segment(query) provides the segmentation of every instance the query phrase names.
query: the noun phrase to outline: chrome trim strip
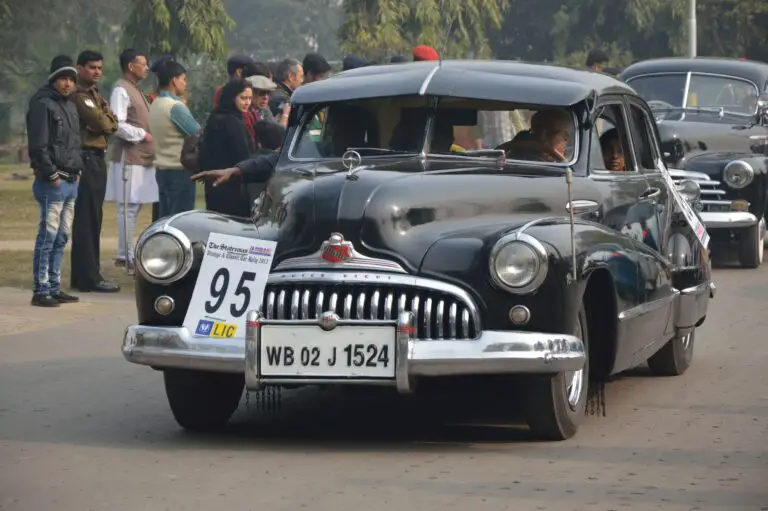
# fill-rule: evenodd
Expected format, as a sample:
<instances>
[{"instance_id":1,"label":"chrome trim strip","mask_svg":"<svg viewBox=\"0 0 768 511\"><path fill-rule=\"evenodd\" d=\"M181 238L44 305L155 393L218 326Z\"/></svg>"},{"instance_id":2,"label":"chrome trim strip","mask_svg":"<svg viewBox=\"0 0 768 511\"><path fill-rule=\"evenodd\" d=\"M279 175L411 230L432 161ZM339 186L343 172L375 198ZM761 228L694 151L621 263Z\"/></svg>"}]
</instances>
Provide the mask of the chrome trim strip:
<instances>
[{"instance_id":1,"label":"chrome trim strip","mask_svg":"<svg viewBox=\"0 0 768 511\"><path fill-rule=\"evenodd\" d=\"M672 294L660 299L638 305L624 311L618 314L618 318L619 322L630 320L654 311L660 308L667 306L672 302L677 299L680 293L676 288Z\"/></svg>"},{"instance_id":2,"label":"chrome trim strip","mask_svg":"<svg viewBox=\"0 0 768 511\"><path fill-rule=\"evenodd\" d=\"M743 212L731 211L729 212L699 212L701 219L707 229L728 229L750 227L756 225L759 220L755 215L749 212Z\"/></svg>"},{"instance_id":3,"label":"chrome trim strip","mask_svg":"<svg viewBox=\"0 0 768 511\"><path fill-rule=\"evenodd\" d=\"M426 338L432 338L432 320L431 316L432 306L432 298L428 297L425 302L425 305L423 321L425 329L425 334Z\"/></svg>"},{"instance_id":4,"label":"chrome trim strip","mask_svg":"<svg viewBox=\"0 0 768 511\"><path fill-rule=\"evenodd\" d=\"M322 290L318 290L317 294L316 299L315 318L319 318L321 315L324 309L323 310L324 298L324 293Z\"/></svg>"},{"instance_id":5,"label":"chrome trim strip","mask_svg":"<svg viewBox=\"0 0 768 511\"><path fill-rule=\"evenodd\" d=\"M301 319L310 319L309 310L310 297L311 293L309 289L306 289L302 296L302 308Z\"/></svg>"},{"instance_id":6,"label":"chrome trim strip","mask_svg":"<svg viewBox=\"0 0 768 511\"><path fill-rule=\"evenodd\" d=\"M436 311L437 339L442 339L444 336L443 315L444 305L444 300L439 300Z\"/></svg>"},{"instance_id":7,"label":"chrome trim strip","mask_svg":"<svg viewBox=\"0 0 768 511\"><path fill-rule=\"evenodd\" d=\"M292 294L290 312L290 319L294 320L298 319L299 304L300 294L298 290L294 290Z\"/></svg>"},{"instance_id":8,"label":"chrome trim strip","mask_svg":"<svg viewBox=\"0 0 768 511\"><path fill-rule=\"evenodd\" d=\"M352 272L353 273L338 272L306 271L304 272L272 272L268 278L268 285L278 285L292 283L308 284L312 283L319 284L337 283L358 284L373 286L400 285L411 288L416 292L420 289L429 289L455 296L460 301L462 306L466 306L469 310L478 332L482 331L479 309L469 293L456 285L437 280L421 277L384 273ZM385 302L385 317L391 317L392 309L394 302L394 293L388 293ZM333 293L328 309L335 311L336 293Z\"/></svg>"},{"instance_id":9,"label":"chrome trim strip","mask_svg":"<svg viewBox=\"0 0 768 511\"><path fill-rule=\"evenodd\" d=\"M316 269L337 270L365 270L386 271L398 273L409 273L400 264L394 261L370 257L359 253L349 241L342 240L345 247L349 249L349 259L345 261L335 262L330 262L323 259L322 256L325 251L330 245L329 240L325 240L318 250L311 254L288 259L280 262L272 271L282 271Z\"/></svg>"},{"instance_id":10,"label":"chrome trim strip","mask_svg":"<svg viewBox=\"0 0 768 511\"><path fill-rule=\"evenodd\" d=\"M449 310L449 334L451 338L457 338L457 310L458 308L455 302L451 304Z\"/></svg>"},{"instance_id":11,"label":"chrome trim strip","mask_svg":"<svg viewBox=\"0 0 768 511\"><path fill-rule=\"evenodd\" d=\"M347 293L344 299L343 306L343 319L351 319L351 314L353 298L352 293Z\"/></svg>"},{"instance_id":12,"label":"chrome trim strip","mask_svg":"<svg viewBox=\"0 0 768 511\"><path fill-rule=\"evenodd\" d=\"M268 318L272 319L274 314L275 295L274 291L270 291L267 296L267 309L266 314Z\"/></svg>"},{"instance_id":13,"label":"chrome trim strip","mask_svg":"<svg viewBox=\"0 0 768 511\"><path fill-rule=\"evenodd\" d=\"M356 310L357 308L357 319L365 319L365 306L366 294L362 292L358 294L357 305ZM376 319L372 317L371 319Z\"/></svg>"},{"instance_id":14,"label":"chrome trim strip","mask_svg":"<svg viewBox=\"0 0 768 511\"><path fill-rule=\"evenodd\" d=\"M285 312L285 300L286 292L285 290L281 290L278 296L278 306L277 304L278 309L276 315L277 319L283 319Z\"/></svg>"},{"instance_id":15,"label":"chrome trim strip","mask_svg":"<svg viewBox=\"0 0 768 511\"><path fill-rule=\"evenodd\" d=\"M440 68L440 66L435 66L429 73L426 77L419 90L418 94L421 96L425 95L428 87L431 81L436 73Z\"/></svg>"}]
</instances>

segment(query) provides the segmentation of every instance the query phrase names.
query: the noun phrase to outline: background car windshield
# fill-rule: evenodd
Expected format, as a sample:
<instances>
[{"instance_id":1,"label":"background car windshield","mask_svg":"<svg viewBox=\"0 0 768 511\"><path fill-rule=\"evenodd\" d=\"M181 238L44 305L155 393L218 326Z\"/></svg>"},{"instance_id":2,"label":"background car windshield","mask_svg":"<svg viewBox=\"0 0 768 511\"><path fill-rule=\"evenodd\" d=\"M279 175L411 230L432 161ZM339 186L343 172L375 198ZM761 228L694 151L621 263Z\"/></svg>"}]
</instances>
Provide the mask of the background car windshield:
<instances>
[{"instance_id":1,"label":"background car windshield","mask_svg":"<svg viewBox=\"0 0 768 511\"><path fill-rule=\"evenodd\" d=\"M575 157L576 126L574 116L566 108L535 109L513 103L459 98L440 98L437 109L430 105L430 99L422 96L378 98L323 105L311 109L299 131L290 156L296 159L340 158L349 148L353 148L365 157L387 154L417 154L424 148L427 120L434 116L433 132L429 150L430 154L461 155L467 151L486 149L503 149L509 159L558 163L570 163Z\"/></svg>"},{"instance_id":2,"label":"background car windshield","mask_svg":"<svg viewBox=\"0 0 768 511\"><path fill-rule=\"evenodd\" d=\"M627 81L647 102L660 101L676 107L705 108L722 108L727 112L754 115L757 111L758 88L752 82L734 77L697 74L692 74L687 96L684 98L686 83L686 73L642 76Z\"/></svg>"}]
</instances>

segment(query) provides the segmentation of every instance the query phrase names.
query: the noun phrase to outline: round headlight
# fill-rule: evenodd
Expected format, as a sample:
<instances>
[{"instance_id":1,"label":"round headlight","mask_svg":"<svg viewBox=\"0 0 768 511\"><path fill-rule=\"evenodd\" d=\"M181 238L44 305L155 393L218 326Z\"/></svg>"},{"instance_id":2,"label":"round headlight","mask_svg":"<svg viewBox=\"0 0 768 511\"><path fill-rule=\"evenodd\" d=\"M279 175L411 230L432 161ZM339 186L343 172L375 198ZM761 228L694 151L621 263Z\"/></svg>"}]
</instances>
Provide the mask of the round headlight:
<instances>
[{"instance_id":1,"label":"round headlight","mask_svg":"<svg viewBox=\"0 0 768 511\"><path fill-rule=\"evenodd\" d=\"M494 281L501 287L511 292L523 293L532 291L540 285L546 275L547 257L543 246L534 238L528 235L514 233L508 237L502 238L491 252L490 270Z\"/></svg>"},{"instance_id":2,"label":"round headlight","mask_svg":"<svg viewBox=\"0 0 768 511\"><path fill-rule=\"evenodd\" d=\"M138 258L141 266L146 273L151 277L155 279L162 280L173 277L181 269L184 262L184 252L180 243L171 235L160 233L152 236L145 241L141 247L140 253Z\"/></svg>"},{"instance_id":3,"label":"round headlight","mask_svg":"<svg viewBox=\"0 0 768 511\"><path fill-rule=\"evenodd\" d=\"M754 170L750 164L742 160L734 160L726 165L723 171L723 181L730 187L736 189L740 189L749 185L754 180Z\"/></svg>"},{"instance_id":4,"label":"round headlight","mask_svg":"<svg viewBox=\"0 0 768 511\"><path fill-rule=\"evenodd\" d=\"M681 181L677 185L679 193L689 202L693 202L697 200L700 195L701 189L698 183L689 179L685 179Z\"/></svg>"}]
</instances>

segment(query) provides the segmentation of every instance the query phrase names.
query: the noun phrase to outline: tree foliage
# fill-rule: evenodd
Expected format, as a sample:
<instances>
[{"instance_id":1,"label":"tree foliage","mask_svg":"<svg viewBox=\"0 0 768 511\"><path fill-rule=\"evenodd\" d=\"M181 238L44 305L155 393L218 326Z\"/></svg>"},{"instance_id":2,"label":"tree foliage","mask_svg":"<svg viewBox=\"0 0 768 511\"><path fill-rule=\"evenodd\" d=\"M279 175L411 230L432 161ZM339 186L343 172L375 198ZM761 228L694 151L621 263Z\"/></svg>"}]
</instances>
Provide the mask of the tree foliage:
<instances>
[{"instance_id":1,"label":"tree foliage","mask_svg":"<svg viewBox=\"0 0 768 511\"><path fill-rule=\"evenodd\" d=\"M226 0L227 11L237 21L237 25L227 38L232 49L251 54L256 58L261 60L280 59L291 56L301 58L305 53L317 51L329 59L339 58L339 51L336 32L341 22L342 14L341 3L337 0Z\"/></svg>"},{"instance_id":2,"label":"tree foliage","mask_svg":"<svg viewBox=\"0 0 768 511\"><path fill-rule=\"evenodd\" d=\"M122 46L135 48L152 55L170 52L180 57L197 54L205 54L220 58L225 56L227 52L225 33L234 27L234 22L227 13L221 0L133 0L123 31Z\"/></svg>"},{"instance_id":3,"label":"tree foliage","mask_svg":"<svg viewBox=\"0 0 768 511\"><path fill-rule=\"evenodd\" d=\"M345 19L339 30L339 38L343 52L359 54L370 58L381 58L398 53L408 53L415 45L426 44L435 47L446 57L466 57L471 54L481 55L489 50L486 29L500 29L510 0L344 0Z\"/></svg>"}]
</instances>

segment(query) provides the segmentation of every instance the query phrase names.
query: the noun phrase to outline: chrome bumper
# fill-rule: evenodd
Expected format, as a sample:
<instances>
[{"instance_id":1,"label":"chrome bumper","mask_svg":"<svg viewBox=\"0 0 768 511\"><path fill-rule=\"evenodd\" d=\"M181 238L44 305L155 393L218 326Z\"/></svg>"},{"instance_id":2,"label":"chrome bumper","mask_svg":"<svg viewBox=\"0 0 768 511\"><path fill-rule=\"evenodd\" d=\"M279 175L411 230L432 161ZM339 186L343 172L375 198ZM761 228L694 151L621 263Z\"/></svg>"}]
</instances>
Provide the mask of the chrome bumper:
<instances>
[{"instance_id":1,"label":"chrome bumper","mask_svg":"<svg viewBox=\"0 0 768 511\"><path fill-rule=\"evenodd\" d=\"M729 229L750 227L757 224L759 219L753 214L749 212L729 211L731 212L700 212L699 214L707 229Z\"/></svg>"},{"instance_id":2,"label":"chrome bumper","mask_svg":"<svg viewBox=\"0 0 768 511\"><path fill-rule=\"evenodd\" d=\"M389 322L396 330L395 379L307 379L263 377L260 370L261 340L261 326L265 324L308 324L320 325L317 320L282 321L278 320L266 320L258 311L250 311L248 315L245 354L245 380L247 390L257 390L266 384L308 384L327 383L395 386L400 393L411 393L414 376L449 376L495 374L523 374L528 373L551 374L581 369L586 361L585 348L582 340L571 335L510 331L484 331L478 339L464 340L422 340L414 338L416 330L414 325L415 315L410 312L400 312L397 322ZM371 323L352 320L340 320L335 323L340 326Z\"/></svg>"},{"instance_id":3,"label":"chrome bumper","mask_svg":"<svg viewBox=\"0 0 768 511\"><path fill-rule=\"evenodd\" d=\"M396 378L388 380L307 380L262 378L259 371L260 319L255 311L249 313L246 341L235 339L213 339L192 337L185 327L159 327L132 325L126 328L122 346L123 357L129 362L160 368L184 368L218 372L245 373L247 388L254 390L265 384L300 384L333 383L382 384L394 386L401 392L410 392L412 378L418 376L443 376L528 373L551 374L583 368L586 359L583 340L568 335L509 331L484 331L479 338L470 340L421 340L413 338L413 314L408 312L401 313L397 331Z\"/></svg>"}]
</instances>

